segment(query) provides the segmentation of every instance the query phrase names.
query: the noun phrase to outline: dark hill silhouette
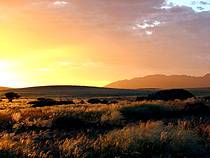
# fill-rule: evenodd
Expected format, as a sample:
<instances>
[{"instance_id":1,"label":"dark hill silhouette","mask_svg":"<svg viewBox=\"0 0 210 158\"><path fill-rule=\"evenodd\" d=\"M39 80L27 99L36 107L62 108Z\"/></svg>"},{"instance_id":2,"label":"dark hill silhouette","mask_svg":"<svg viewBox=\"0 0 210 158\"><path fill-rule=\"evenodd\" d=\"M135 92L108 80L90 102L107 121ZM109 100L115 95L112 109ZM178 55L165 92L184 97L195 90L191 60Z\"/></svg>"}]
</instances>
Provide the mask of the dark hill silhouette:
<instances>
[{"instance_id":1,"label":"dark hill silhouette","mask_svg":"<svg viewBox=\"0 0 210 158\"><path fill-rule=\"evenodd\" d=\"M131 96L149 94L153 91L151 90L137 90L117 89L109 88L97 87L77 86L71 86L65 85L63 86L46 86L34 87L15 89L9 90L10 93L10 91L15 92L19 94L23 97L27 97L31 98L38 97L93 97L112 96ZM5 90L7 91L1 91L0 94L2 95L9 91Z\"/></svg>"},{"instance_id":2,"label":"dark hill silhouette","mask_svg":"<svg viewBox=\"0 0 210 158\"><path fill-rule=\"evenodd\" d=\"M142 77L135 78L130 80L123 80L115 82L112 83L104 87L113 88L120 88L131 89L150 88L160 88L164 89L177 88L199 88L210 87L210 74L206 74L205 76L198 77L183 75L169 75L171 76L163 75L153 75Z\"/></svg>"}]
</instances>

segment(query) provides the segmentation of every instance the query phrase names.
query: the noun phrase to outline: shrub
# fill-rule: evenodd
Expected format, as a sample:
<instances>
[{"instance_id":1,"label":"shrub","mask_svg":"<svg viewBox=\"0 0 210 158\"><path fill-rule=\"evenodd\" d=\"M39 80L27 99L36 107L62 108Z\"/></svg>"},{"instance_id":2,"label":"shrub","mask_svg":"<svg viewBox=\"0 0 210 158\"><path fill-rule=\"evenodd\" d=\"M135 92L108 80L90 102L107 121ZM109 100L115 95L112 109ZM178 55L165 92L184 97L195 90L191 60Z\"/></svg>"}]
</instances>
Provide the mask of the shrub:
<instances>
[{"instance_id":1,"label":"shrub","mask_svg":"<svg viewBox=\"0 0 210 158\"><path fill-rule=\"evenodd\" d=\"M72 101L57 101L53 99L38 98L37 101L33 101L28 103L28 104L32 104L32 107L37 107L50 106L57 105L61 105L76 104Z\"/></svg>"},{"instance_id":2,"label":"shrub","mask_svg":"<svg viewBox=\"0 0 210 158\"><path fill-rule=\"evenodd\" d=\"M147 97L143 96L138 96L135 101L138 101L136 102L140 101L144 101L148 99Z\"/></svg>"},{"instance_id":3,"label":"shrub","mask_svg":"<svg viewBox=\"0 0 210 158\"><path fill-rule=\"evenodd\" d=\"M56 105L56 101L52 99L46 99L42 98L41 100L40 98L36 101L30 102L27 104L33 104L32 107L38 107L49 106Z\"/></svg>"},{"instance_id":4,"label":"shrub","mask_svg":"<svg viewBox=\"0 0 210 158\"><path fill-rule=\"evenodd\" d=\"M166 101L171 100L177 100L175 99L185 100L189 98L194 98L195 96L191 93L183 89L172 89L168 90L162 90L152 94L148 95L148 100L162 100Z\"/></svg>"},{"instance_id":5,"label":"shrub","mask_svg":"<svg viewBox=\"0 0 210 158\"><path fill-rule=\"evenodd\" d=\"M176 109L171 108L173 107L168 107L156 104L146 104L144 105L140 105L132 106L122 107L120 110L120 111L126 119L132 119L130 120L141 119L145 120L152 119L158 119L170 116L171 112L176 113Z\"/></svg>"},{"instance_id":6,"label":"shrub","mask_svg":"<svg viewBox=\"0 0 210 158\"><path fill-rule=\"evenodd\" d=\"M76 116L72 116L74 115L70 116L69 115L67 116L61 116L53 119L52 124L52 128L59 129L82 129L86 127L87 125L86 121Z\"/></svg>"},{"instance_id":7,"label":"shrub","mask_svg":"<svg viewBox=\"0 0 210 158\"><path fill-rule=\"evenodd\" d=\"M113 100L109 101L109 104L116 104L120 103L116 100Z\"/></svg>"},{"instance_id":8,"label":"shrub","mask_svg":"<svg viewBox=\"0 0 210 158\"><path fill-rule=\"evenodd\" d=\"M118 101L117 100L113 100L101 99L96 98L92 98L87 101L87 102L91 104L118 104Z\"/></svg>"},{"instance_id":9,"label":"shrub","mask_svg":"<svg viewBox=\"0 0 210 158\"><path fill-rule=\"evenodd\" d=\"M56 105L62 105L75 104L74 101L70 100L68 101L56 101Z\"/></svg>"},{"instance_id":10,"label":"shrub","mask_svg":"<svg viewBox=\"0 0 210 158\"><path fill-rule=\"evenodd\" d=\"M20 97L20 95L14 92L7 92L9 93L5 93L5 97L10 101L8 102L11 102L15 99L19 99Z\"/></svg>"},{"instance_id":11,"label":"shrub","mask_svg":"<svg viewBox=\"0 0 210 158\"><path fill-rule=\"evenodd\" d=\"M202 98L203 100L209 102L210 100L210 96L206 96Z\"/></svg>"},{"instance_id":12,"label":"shrub","mask_svg":"<svg viewBox=\"0 0 210 158\"><path fill-rule=\"evenodd\" d=\"M203 103L201 102L197 102L193 103L186 103L188 104L184 107L184 111L187 113L194 114L192 115L201 114L206 114L207 112L207 115L210 111L210 108Z\"/></svg>"},{"instance_id":13,"label":"shrub","mask_svg":"<svg viewBox=\"0 0 210 158\"><path fill-rule=\"evenodd\" d=\"M91 104L109 104L109 102L107 100L103 99L102 100L97 98L91 98L93 99L89 99L87 102Z\"/></svg>"},{"instance_id":14,"label":"shrub","mask_svg":"<svg viewBox=\"0 0 210 158\"><path fill-rule=\"evenodd\" d=\"M0 150L0 157L5 158L17 158L18 157L14 152L6 150Z\"/></svg>"},{"instance_id":15,"label":"shrub","mask_svg":"<svg viewBox=\"0 0 210 158\"><path fill-rule=\"evenodd\" d=\"M101 104L109 104L109 101L105 99L102 99L101 102Z\"/></svg>"}]
</instances>

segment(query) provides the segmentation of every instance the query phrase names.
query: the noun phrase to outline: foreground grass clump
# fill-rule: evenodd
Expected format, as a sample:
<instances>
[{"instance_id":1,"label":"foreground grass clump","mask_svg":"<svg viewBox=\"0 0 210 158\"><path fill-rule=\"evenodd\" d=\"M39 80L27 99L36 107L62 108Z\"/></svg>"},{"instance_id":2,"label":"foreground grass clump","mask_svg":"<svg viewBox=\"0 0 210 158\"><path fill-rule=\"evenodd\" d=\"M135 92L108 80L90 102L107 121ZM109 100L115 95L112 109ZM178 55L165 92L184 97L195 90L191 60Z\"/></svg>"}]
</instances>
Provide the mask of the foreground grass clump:
<instances>
[{"instance_id":1,"label":"foreground grass clump","mask_svg":"<svg viewBox=\"0 0 210 158\"><path fill-rule=\"evenodd\" d=\"M0 131L5 130L10 130L14 122L12 118L11 113L10 115L8 111L0 111Z\"/></svg>"},{"instance_id":2,"label":"foreground grass clump","mask_svg":"<svg viewBox=\"0 0 210 158\"><path fill-rule=\"evenodd\" d=\"M120 130L113 131L97 139L96 142L95 148L99 151L98 155L104 155L104 157L114 156L118 156L123 155L123 156L148 157L156 156L171 157L169 156L176 157L195 156L200 154L204 154L204 147L202 144L202 140L193 131L181 129L177 127L169 127L165 126L160 122L152 122L144 124L140 124L137 126L133 126L125 127L124 129Z\"/></svg>"},{"instance_id":3,"label":"foreground grass clump","mask_svg":"<svg viewBox=\"0 0 210 158\"><path fill-rule=\"evenodd\" d=\"M167 126L160 122L149 122L145 123L141 123L137 125L129 125L123 129L110 131L106 134L100 136L95 139L91 139L84 135L71 139L66 139L60 148L63 151L64 157L127 157L183 157L198 157L207 154L207 150L203 141L194 131L188 129L184 129L178 126Z\"/></svg>"}]
</instances>

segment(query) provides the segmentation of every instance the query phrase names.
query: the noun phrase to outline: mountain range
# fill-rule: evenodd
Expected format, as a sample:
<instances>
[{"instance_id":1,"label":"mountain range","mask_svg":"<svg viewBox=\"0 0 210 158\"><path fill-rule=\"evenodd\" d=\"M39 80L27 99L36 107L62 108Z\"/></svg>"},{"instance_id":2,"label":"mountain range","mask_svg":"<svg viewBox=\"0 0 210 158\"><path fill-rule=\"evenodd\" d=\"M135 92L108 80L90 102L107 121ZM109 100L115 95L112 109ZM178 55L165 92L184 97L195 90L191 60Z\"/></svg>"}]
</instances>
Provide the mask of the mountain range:
<instances>
[{"instance_id":1,"label":"mountain range","mask_svg":"<svg viewBox=\"0 0 210 158\"><path fill-rule=\"evenodd\" d=\"M109 88L113 88L132 89L151 88L160 88L164 89L171 88L199 88L210 87L210 73L203 76L197 77L193 76L181 75L165 75L159 74L155 75L151 75L143 77L139 77L128 80L122 80L111 83L105 86L105 87Z\"/></svg>"}]
</instances>

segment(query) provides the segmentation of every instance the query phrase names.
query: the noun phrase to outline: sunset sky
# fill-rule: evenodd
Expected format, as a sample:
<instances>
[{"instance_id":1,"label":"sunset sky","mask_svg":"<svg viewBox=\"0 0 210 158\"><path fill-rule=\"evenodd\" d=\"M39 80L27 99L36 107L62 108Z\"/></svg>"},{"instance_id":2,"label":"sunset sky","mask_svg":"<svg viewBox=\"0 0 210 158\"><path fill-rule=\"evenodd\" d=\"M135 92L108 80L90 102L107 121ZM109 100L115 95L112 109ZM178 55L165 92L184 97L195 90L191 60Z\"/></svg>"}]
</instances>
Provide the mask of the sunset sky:
<instances>
[{"instance_id":1,"label":"sunset sky","mask_svg":"<svg viewBox=\"0 0 210 158\"><path fill-rule=\"evenodd\" d=\"M78 85L103 86L113 81L154 74L185 74L198 76L210 72L210 4L209 0L116 0L8 0L0 0L0 86L21 87L41 85Z\"/></svg>"}]
</instances>

